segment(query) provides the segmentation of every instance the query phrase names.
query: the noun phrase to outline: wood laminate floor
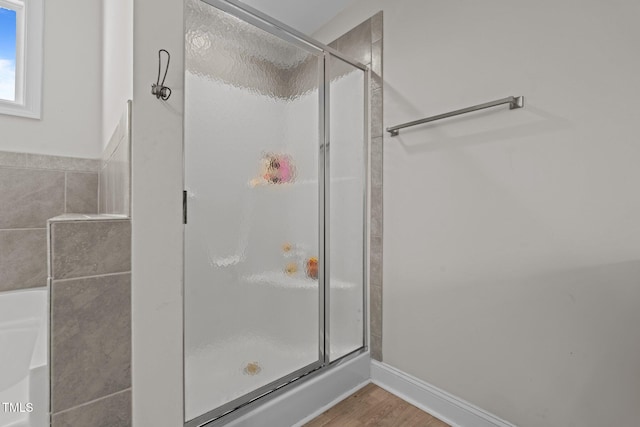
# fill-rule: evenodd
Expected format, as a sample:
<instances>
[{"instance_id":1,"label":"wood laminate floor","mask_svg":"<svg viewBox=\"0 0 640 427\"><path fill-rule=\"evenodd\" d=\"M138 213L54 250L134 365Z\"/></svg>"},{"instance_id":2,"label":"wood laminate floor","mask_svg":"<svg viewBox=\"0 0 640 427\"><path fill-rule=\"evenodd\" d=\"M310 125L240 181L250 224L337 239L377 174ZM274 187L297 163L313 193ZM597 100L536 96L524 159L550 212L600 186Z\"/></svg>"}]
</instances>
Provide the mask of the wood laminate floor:
<instances>
[{"instance_id":1,"label":"wood laminate floor","mask_svg":"<svg viewBox=\"0 0 640 427\"><path fill-rule=\"evenodd\" d=\"M358 427L362 426L381 427L450 427L450 426L374 384L369 384L363 388L305 425L304 427Z\"/></svg>"}]
</instances>

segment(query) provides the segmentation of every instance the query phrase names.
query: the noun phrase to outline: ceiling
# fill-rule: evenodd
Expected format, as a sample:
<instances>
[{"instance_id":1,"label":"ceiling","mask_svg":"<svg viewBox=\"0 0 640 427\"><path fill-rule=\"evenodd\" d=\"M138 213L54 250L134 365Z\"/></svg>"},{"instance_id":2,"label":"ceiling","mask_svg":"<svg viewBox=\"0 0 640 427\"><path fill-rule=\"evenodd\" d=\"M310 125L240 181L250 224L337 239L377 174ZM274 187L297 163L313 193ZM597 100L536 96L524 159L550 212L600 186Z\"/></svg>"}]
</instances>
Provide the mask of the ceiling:
<instances>
[{"instance_id":1,"label":"ceiling","mask_svg":"<svg viewBox=\"0 0 640 427\"><path fill-rule=\"evenodd\" d=\"M348 5L353 0L241 0L246 4L308 35L311 35L332 19Z\"/></svg>"}]
</instances>

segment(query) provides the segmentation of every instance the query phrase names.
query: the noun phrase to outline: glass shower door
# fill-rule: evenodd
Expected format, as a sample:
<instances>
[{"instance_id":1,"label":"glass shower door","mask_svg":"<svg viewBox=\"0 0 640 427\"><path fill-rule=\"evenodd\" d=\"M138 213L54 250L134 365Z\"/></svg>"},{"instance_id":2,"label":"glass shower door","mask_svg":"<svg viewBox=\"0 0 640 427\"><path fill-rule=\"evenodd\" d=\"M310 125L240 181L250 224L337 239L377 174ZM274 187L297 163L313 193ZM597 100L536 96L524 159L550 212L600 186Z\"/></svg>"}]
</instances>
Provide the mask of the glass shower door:
<instances>
[{"instance_id":1,"label":"glass shower door","mask_svg":"<svg viewBox=\"0 0 640 427\"><path fill-rule=\"evenodd\" d=\"M221 415L300 375L320 366L323 352L321 310L323 301L321 256L323 231L320 212L323 207L324 157L321 143L322 53L299 42L278 37L201 1L194 0L187 3L185 106L185 184L188 207L188 219L185 232L185 418L194 423Z\"/></svg>"},{"instance_id":2,"label":"glass shower door","mask_svg":"<svg viewBox=\"0 0 640 427\"><path fill-rule=\"evenodd\" d=\"M332 55L327 55L326 67L329 84L329 137L331 144L328 156L329 222L328 233L329 285L328 300L329 338L328 343L330 360L334 361L363 347L364 343L365 221L366 208L365 201L366 187L367 143L365 129L365 75L362 70Z\"/></svg>"}]
</instances>

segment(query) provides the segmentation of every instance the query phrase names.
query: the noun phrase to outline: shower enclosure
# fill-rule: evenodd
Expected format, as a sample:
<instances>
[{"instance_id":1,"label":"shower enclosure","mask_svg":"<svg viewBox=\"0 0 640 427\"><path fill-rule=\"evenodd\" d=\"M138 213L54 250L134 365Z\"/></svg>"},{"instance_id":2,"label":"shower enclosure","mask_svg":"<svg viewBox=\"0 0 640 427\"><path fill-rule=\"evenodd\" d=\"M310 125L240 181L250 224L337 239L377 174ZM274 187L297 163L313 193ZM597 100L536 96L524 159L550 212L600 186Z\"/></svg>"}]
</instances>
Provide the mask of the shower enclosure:
<instances>
[{"instance_id":1,"label":"shower enclosure","mask_svg":"<svg viewBox=\"0 0 640 427\"><path fill-rule=\"evenodd\" d=\"M272 392L307 377L366 349L365 283L367 162L367 68L236 1L210 0L189 0L186 4L185 151L185 421L187 426L201 426L254 402L266 401Z\"/></svg>"}]
</instances>

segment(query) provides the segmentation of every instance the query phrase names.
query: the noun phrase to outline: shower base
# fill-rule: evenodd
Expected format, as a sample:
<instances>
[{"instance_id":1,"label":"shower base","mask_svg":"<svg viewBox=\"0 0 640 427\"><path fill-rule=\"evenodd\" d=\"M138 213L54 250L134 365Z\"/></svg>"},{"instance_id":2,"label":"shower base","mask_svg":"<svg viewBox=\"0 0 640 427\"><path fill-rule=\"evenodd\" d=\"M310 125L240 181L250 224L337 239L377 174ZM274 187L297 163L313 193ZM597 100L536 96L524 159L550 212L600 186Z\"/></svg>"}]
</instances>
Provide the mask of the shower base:
<instances>
[{"instance_id":1,"label":"shower base","mask_svg":"<svg viewBox=\"0 0 640 427\"><path fill-rule=\"evenodd\" d=\"M251 336L242 336L223 341L216 344L188 351L186 357L185 381L189 385L186 390L186 404L185 411L187 420L192 419L226 403L274 381L317 360L318 354L316 346L312 344L292 346L273 339Z\"/></svg>"},{"instance_id":2,"label":"shower base","mask_svg":"<svg viewBox=\"0 0 640 427\"><path fill-rule=\"evenodd\" d=\"M292 345L268 337L242 336L222 341L216 344L187 351L185 365L185 382L189 385L186 389L186 403L185 412L187 420L193 419L234 399L251 392L288 374L311 364L318 359L317 343L311 343ZM347 347L334 346L332 353L342 355L354 349Z\"/></svg>"}]
</instances>

